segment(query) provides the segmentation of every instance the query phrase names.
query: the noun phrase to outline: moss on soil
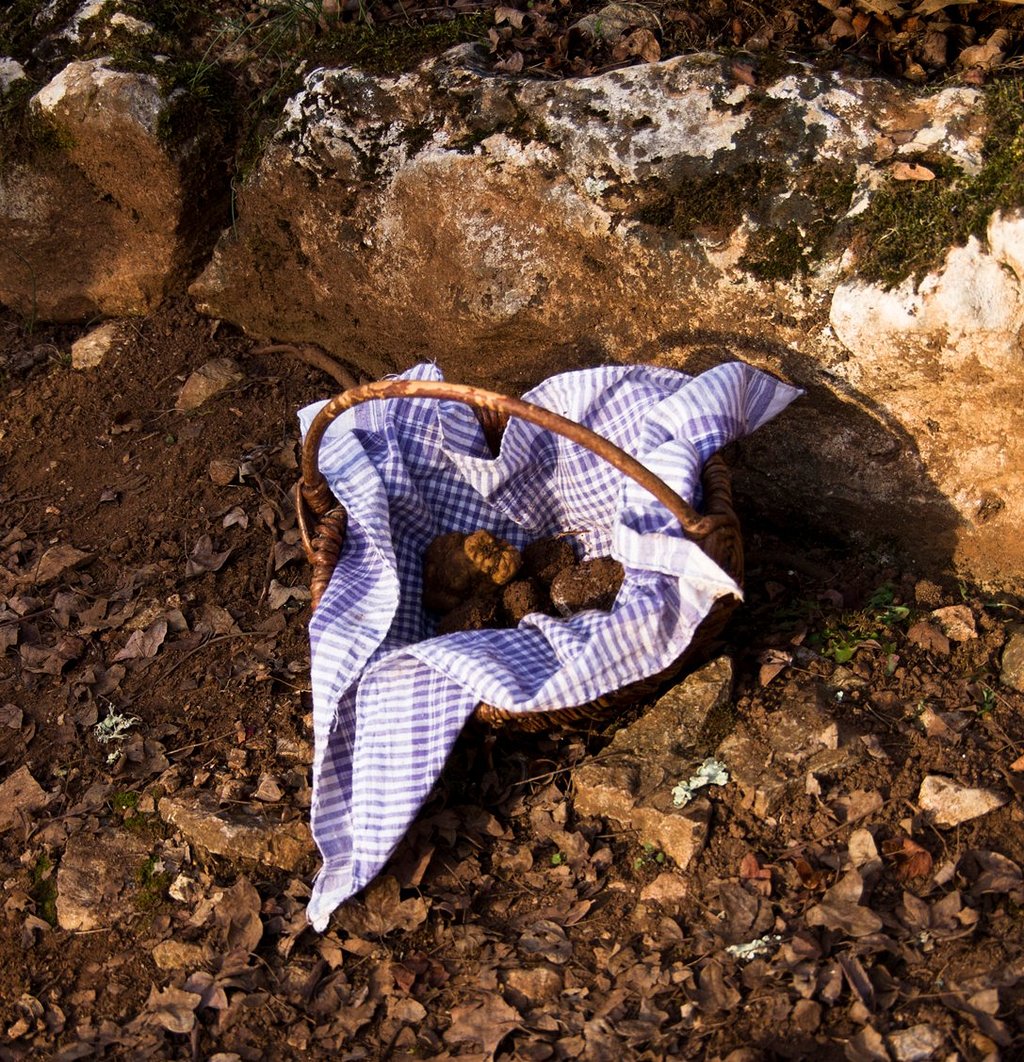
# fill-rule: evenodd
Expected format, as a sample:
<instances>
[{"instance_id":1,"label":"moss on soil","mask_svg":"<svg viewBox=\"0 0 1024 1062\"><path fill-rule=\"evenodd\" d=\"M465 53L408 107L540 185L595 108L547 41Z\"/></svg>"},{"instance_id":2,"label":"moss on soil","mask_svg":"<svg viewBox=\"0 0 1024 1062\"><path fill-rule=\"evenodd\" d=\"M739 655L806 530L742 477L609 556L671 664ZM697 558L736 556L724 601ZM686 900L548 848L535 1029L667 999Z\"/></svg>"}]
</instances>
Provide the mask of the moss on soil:
<instances>
[{"instance_id":1,"label":"moss on soil","mask_svg":"<svg viewBox=\"0 0 1024 1062\"><path fill-rule=\"evenodd\" d=\"M57 926L57 914L56 907L57 891L56 872L54 864L45 853L40 853L31 871L31 880L30 893L37 907L38 915L53 926Z\"/></svg>"},{"instance_id":2,"label":"moss on soil","mask_svg":"<svg viewBox=\"0 0 1024 1062\"><path fill-rule=\"evenodd\" d=\"M858 219L856 245L859 252L859 274L867 279L893 286L912 276L917 280L942 263L949 248L964 245L972 235L984 241L987 224L993 212L1024 206L1024 83L1017 78L994 82L985 93L985 106L990 124L983 147L983 169L970 176L949 162L925 157L918 159L936 174L934 181L890 181L874 195L867 211Z\"/></svg>"}]
</instances>

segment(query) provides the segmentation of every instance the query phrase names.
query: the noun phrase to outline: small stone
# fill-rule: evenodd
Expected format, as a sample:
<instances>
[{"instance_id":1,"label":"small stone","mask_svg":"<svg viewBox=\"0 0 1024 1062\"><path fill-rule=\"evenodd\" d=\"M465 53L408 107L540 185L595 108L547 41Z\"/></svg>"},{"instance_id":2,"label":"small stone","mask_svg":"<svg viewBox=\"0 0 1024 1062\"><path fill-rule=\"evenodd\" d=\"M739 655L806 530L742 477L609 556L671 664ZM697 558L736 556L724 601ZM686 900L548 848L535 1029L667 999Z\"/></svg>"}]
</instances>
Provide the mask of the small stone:
<instances>
[{"instance_id":1,"label":"small stone","mask_svg":"<svg viewBox=\"0 0 1024 1062\"><path fill-rule=\"evenodd\" d=\"M0 786L0 833L22 822L24 818L44 807L48 796L32 775L27 766L23 765L6 779Z\"/></svg>"},{"instance_id":2,"label":"small stone","mask_svg":"<svg viewBox=\"0 0 1024 1062\"><path fill-rule=\"evenodd\" d=\"M26 75L22 66L15 59L8 57L0 57L0 96L4 95L14 82L24 79Z\"/></svg>"},{"instance_id":3,"label":"small stone","mask_svg":"<svg viewBox=\"0 0 1024 1062\"><path fill-rule=\"evenodd\" d=\"M243 748L236 747L229 750L226 757L227 765L231 771L238 773L245 770L248 762L248 752Z\"/></svg>"},{"instance_id":4,"label":"small stone","mask_svg":"<svg viewBox=\"0 0 1024 1062\"><path fill-rule=\"evenodd\" d=\"M116 12L110 19L110 27L118 28L134 36L145 36L154 32L155 28L152 23L144 21L122 12Z\"/></svg>"},{"instance_id":5,"label":"small stone","mask_svg":"<svg viewBox=\"0 0 1024 1062\"><path fill-rule=\"evenodd\" d=\"M1001 661L1000 681L1003 685L1024 693L1024 628L1015 627L1010 633L1003 651Z\"/></svg>"},{"instance_id":6,"label":"small stone","mask_svg":"<svg viewBox=\"0 0 1024 1062\"><path fill-rule=\"evenodd\" d=\"M238 363L229 358L219 358L209 361L191 374L180 391L176 403L176 408L180 413L196 409L214 397L243 379L244 375Z\"/></svg>"},{"instance_id":7,"label":"small stone","mask_svg":"<svg viewBox=\"0 0 1024 1062\"><path fill-rule=\"evenodd\" d=\"M299 739L284 737L278 737L276 744L276 754L278 758L290 760L305 764L312 764L314 756L312 743Z\"/></svg>"},{"instance_id":8,"label":"small stone","mask_svg":"<svg viewBox=\"0 0 1024 1062\"><path fill-rule=\"evenodd\" d=\"M209 793L185 790L160 800L158 807L163 820L178 829L187 840L203 851L233 859L245 859L291 871L299 870L313 854L314 846L308 826L300 818L282 822L279 814L264 806L258 811L236 806L223 809Z\"/></svg>"},{"instance_id":9,"label":"small stone","mask_svg":"<svg viewBox=\"0 0 1024 1062\"><path fill-rule=\"evenodd\" d=\"M56 911L59 925L64 930L90 930L108 928L128 920L138 912L133 900L138 889L138 874L149 856L148 845L132 834L107 829L95 833L87 832L71 835L57 873Z\"/></svg>"},{"instance_id":10,"label":"small stone","mask_svg":"<svg viewBox=\"0 0 1024 1062\"><path fill-rule=\"evenodd\" d=\"M938 1057L938 1053L946 1042L945 1034L933 1024L919 1024L912 1027L889 1033L886 1038L891 1054L895 1062L927 1062Z\"/></svg>"},{"instance_id":11,"label":"small stone","mask_svg":"<svg viewBox=\"0 0 1024 1062\"><path fill-rule=\"evenodd\" d=\"M153 959L158 968L168 971L200 967L207 958L207 952L198 944L167 940L159 943L153 947L152 952Z\"/></svg>"},{"instance_id":12,"label":"small stone","mask_svg":"<svg viewBox=\"0 0 1024 1062\"><path fill-rule=\"evenodd\" d=\"M928 775L923 781L919 792L918 803L921 810L931 813L935 823L940 826L954 826L986 814L1006 804L1008 797L993 790L966 787L948 778L937 775Z\"/></svg>"},{"instance_id":13,"label":"small stone","mask_svg":"<svg viewBox=\"0 0 1024 1062\"><path fill-rule=\"evenodd\" d=\"M71 345L72 368L80 370L90 369L99 366L114 347L122 338L122 325L116 321L108 321L93 330Z\"/></svg>"},{"instance_id":14,"label":"small stone","mask_svg":"<svg viewBox=\"0 0 1024 1062\"><path fill-rule=\"evenodd\" d=\"M210 479L216 486L226 486L234 482L237 477L239 468L238 462L230 458L216 457L209 462L208 470Z\"/></svg>"},{"instance_id":15,"label":"small stone","mask_svg":"<svg viewBox=\"0 0 1024 1062\"><path fill-rule=\"evenodd\" d=\"M643 887L640 894L640 899L644 901L652 901L667 907L676 907L687 897L688 889L686 881L677 874L670 872L662 872L652 881Z\"/></svg>"},{"instance_id":16,"label":"small stone","mask_svg":"<svg viewBox=\"0 0 1024 1062\"><path fill-rule=\"evenodd\" d=\"M955 605L933 610L931 614L933 618L937 620L943 632L951 641L958 642L969 641L978 637L973 614L966 605Z\"/></svg>"},{"instance_id":17,"label":"small stone","mask_svg":"<svg viewBox=\"0 0 1024 1062\"><path fill-rule=\"evenodd\" d=\"M265 774L261 776L259 784L253 795L254 798L262 802L275 803L281 800L284 795L284 791L276 778L269 774Z\"/></svg>"}]
</instances>

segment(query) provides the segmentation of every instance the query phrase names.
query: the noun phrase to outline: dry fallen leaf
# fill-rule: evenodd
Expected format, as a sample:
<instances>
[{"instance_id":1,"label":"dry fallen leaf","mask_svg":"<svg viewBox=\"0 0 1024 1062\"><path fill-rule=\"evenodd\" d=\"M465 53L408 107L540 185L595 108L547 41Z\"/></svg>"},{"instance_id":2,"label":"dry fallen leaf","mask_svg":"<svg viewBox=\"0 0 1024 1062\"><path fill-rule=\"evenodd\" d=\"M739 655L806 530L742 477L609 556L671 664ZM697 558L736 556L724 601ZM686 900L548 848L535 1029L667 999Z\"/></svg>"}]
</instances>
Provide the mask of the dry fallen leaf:
<instances>
[{"instance_id":1,"label":"dry fallen leaf","mask_svg":"<svg viewBox=\"0 0 1024 1062\"><path fill-rule=\"evenodd\" d=\"M398 882L393 876L385 875L377 879L369 885L362 900L346 904L338 914L338 922L353 935L361 937L382 937L394 931L408 932L417 928L426 920L429 908L427 901L418 897L401 901Z\"/></svg>"},{"instance_id":2,"label":"dry fallen leaf","mask_svg":"<svg viewBox=\"0 0 1024 1062\"><path fill-rule=\"evenodd\" d=\"M486 1059L492 1058L501 1041L511 1032L519 1026L520 1018L518 1011L507 1004L497 992L492 992L482 998L466 1004L453 1006L451 1013L451 1025L444 1035L446 1042L454 1044L468 1042L475 1042L481 1044Z\"/></svg>"},{"instance_id":3,"label":"dry fallen leaf","mask_svg":"<svg viewBox=\"0 0 1024 1062\"><path fill-rule=\"evenodd\" d=\"M228 559L232 552L230 548L223 552L215 552L210 534L204 534L198 539L189 556L184 577L189 578L197 576L206 572L215 572L220 570Z\"/></svg>"},{"instance_id":4,"label":"dry fallen leaf","mask_svg":"<svg viewBox=\"0 0 1024 1062\"><path fill-rule=\"evenodd\" d=\"M141 1019L149 1024L155 1024L172 1033L185 1034L191 1032L195 1024L195 1010L200 1004L202 996L173 987L160 991L153 985Z\"/></svg>"},{"instance_id":5,"label":"dry fallen leaf","mask_svg":"<svg viewBox=\"0 0 1024 1062\"><path fill-rule=\"evenodd\" d=\"M935 179L935 173L924 165L902 162L896 162L890 172L893 179L899 181L931 181Z\"/></svg>"},{"instance_id":6,"label":"dry fallen leaf","mask_svg":"<svg viewBox=\"0 0 1024 1062\"><path fill-rule=\"evenodd\" d=\"M931 873L933 863L932 854L908 837L903 836L889 839L883 843L883 853L894 861L898 880L903 881L926 877Z\"/></svg>"},{"instance_id":7,"label":"dry fallen leaf","mask_svg":"<svg viewBox=\"0 0 1024 1062\"><path fill-rule=\"evenodd\" d=\"M770 896L772 888L771 869L767 867L762 867L755 853L749 851L741 861L739 871L740 877L748 882L763 896Z\"/></svg>"},{"instance_id":8,"label":"dry fallen leaf","mask_svg":"<svg viewBox=\"0 0 1024 1062\"><path fill-rule=\"evenodd\" d=\"M142 658L147 659L155 657L166 637L168 630L168 621L164 618L158 618L144 630L138 630L134 631L126 644L114 657L115 662Z\"/></svg>"}]
</instances>

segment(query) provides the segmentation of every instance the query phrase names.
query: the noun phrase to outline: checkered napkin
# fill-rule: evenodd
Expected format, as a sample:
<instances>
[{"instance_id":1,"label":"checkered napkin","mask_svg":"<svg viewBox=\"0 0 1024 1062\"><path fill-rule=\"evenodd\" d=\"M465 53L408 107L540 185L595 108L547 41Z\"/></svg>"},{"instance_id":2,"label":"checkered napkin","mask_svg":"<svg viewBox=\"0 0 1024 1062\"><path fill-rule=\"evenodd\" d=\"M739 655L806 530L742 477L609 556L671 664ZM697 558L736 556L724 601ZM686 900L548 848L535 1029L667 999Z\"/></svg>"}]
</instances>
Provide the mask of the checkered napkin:
<instances>
[{"instance_id":1,"label":"checkered napkin","mask_svg":"<svg viewBox=\"0 0 1024 1062\"><path fill-rule=\"evenodd\" d=\"M463 725L480 701L521 712L579 705L664 669L681 654L717 597L740 592L733 580L684 536L671 514L642 488L582 446L516 418L509 423L497 458L492 457L472 408L460 402L403 398L369 402L348 411L331 424L321 444L319 467L349 516L344 545L335 573L310 623L315 742L311 828L324 860L307 911L313 927L323 931L333 910L377 875L430 792ZM741 363L728 363L694 378L672 370L646 366L598 368L551 377L523 398L576 420L635 456L680 494L699 506L699 473L706 459L725 444L751 432L786 407L801 392ZM530 614L515 629L460 632L438 637L421 604L421 559L429 542L441 533L485 528L519 546L558 532L574 532L578 556L615 556L625 567L625 580L611 612L586 611L566 619ZM419 365L404 375L412 379L441 379L436 366ZM321 403L299 412L305 434Z\"/></svg>"}]
</instances>

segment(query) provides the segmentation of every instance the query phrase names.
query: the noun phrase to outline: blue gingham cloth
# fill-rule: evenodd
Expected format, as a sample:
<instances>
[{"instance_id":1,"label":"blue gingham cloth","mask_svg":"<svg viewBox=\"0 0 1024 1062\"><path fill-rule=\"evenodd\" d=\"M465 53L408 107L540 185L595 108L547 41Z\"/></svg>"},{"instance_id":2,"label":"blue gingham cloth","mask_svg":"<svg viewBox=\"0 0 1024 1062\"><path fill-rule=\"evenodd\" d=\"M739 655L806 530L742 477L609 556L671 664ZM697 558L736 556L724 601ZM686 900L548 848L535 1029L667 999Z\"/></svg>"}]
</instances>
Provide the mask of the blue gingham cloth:
<instances>
[{"instance_id":1,"label":"blue gingham cloth","mask_svg":"<svg viewBox=\"0 0 1024 1062\"><path fill-rule=\"evenodd\" d=\"M306 913L315 929L324 930L334 909L369 882L382 868L435 783L461 728L480 701L520 712L581 704L664 669L681 654L717 597L740 592L733 580L688 540L667 510L637 484L581 446L517 418L508 424L497 459L492 457L472 408L460 402L405 398L369 402L346 412L330 425L321 445L319 466L349 517L341 560L310 623L315 744L311 830L324 860ZM789 405L800 391L737 361L694 376L651 366L608 367L567 373L548 379L523 398L578 421L633 455L699 508L699 472L709 456L726 444L751 432ZM436 637L421 603L421 560L428 543L442 532L487 529L519 546L554 533L573 532L578 556L613 556L624 564L625 579L611 612L586 611L565 619L530 614L514 629L471 631ZM419 365L404 375L409 379L441 379L435 365ZM303 434L323 403L299 411Z\"/></svg>"}]
</instances>

